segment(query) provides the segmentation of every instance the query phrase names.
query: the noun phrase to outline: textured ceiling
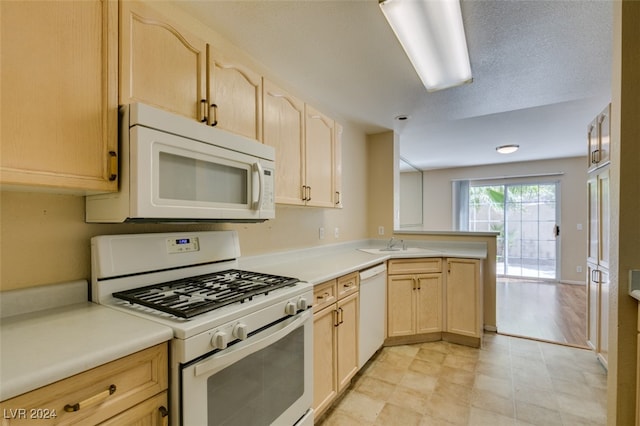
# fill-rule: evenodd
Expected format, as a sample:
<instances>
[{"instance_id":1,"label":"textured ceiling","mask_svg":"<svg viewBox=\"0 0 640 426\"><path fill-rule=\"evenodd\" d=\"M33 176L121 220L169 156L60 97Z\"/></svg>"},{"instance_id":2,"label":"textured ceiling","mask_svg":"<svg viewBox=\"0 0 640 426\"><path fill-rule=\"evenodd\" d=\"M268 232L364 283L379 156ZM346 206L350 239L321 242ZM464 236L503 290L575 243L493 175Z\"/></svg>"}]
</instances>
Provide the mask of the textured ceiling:
<instances>
[{"instance_id":1,"label":"textured ceiling","mask_svg":"<svg viewBox=\"0 0 640 426\"><path fill-rule=\"evenodd\" d=\"M461 4L473 75L472 84L432 93L426 91L381 13L376 0L218 1L179 1L180 5L272 71L290 89L315 106L327 110L337 118L361 124L368 133L393 128L400 136L401 156L421 169L432 169L585 155L586 125L610 100L612 44L612 2L603 0L591 1L462 0ZM495 146L516 142L522 147L517 153L507 156L496 154ZM409 120L399 122L393 118L402 114L410 116Z\"/></svg>"}]
</instances>

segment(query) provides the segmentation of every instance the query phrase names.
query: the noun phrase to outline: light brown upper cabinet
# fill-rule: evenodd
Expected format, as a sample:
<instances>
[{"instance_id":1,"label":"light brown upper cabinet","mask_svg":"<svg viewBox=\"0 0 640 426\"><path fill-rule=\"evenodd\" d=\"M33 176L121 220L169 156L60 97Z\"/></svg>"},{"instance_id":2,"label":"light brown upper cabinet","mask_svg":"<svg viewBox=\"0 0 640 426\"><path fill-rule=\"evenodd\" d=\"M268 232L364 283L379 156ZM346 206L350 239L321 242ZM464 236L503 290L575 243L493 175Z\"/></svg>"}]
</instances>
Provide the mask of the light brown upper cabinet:
<instances>
[{"instance_id":1,"label":"light brown upper cabinet","mask_svg":"<svg viewBox=\"0 0 640 426\"><path fill-rule=\"evenodd\" d=\"M239 63L232 58L218 52L208 45L208 76L207 87L209 107L208 118L208 124L257 140L262 141L262 97L263 93L262 86L262 76Z\"/></svg>"},{"instance_id":2,"label":"light brown upper cabinet","mask_svg":"<svg viewBox=\"0 0 640 426\"><path fill-rule=\"evenodd\" d=\"M336 201L334 188L335 182L335 122L308 104L305 107L305 162L306 178L303 187L303 199L306 205L321 207L336 207Z\"/></svg>"},{"instance_id":3,"label":"light brown upper cabinet","mask_svg":"<svg viewBox=\"0 0 640 426\"><path fill-rule=\"evenodd\" d=\"M303 189L305 175L304 128L304 103L278 87L265 78L263 89L264 111L264 127L263 140L265 144L274 147L276 152L276 202L282 204L305 205Z\"/></svg>"},{"instance_id":4,"label":"light brown upper cabinet","mask_svg":"<svg viewBox=\"0 0 640 426\"><path fill-rule=\"evenodd\" d=\"M2 54L0 125L1 152L0 181L4 187L14 186L45 187L53 190L61 188L84 194L117 190L117 35L118 2L96 1L4 1L0 2L0 47Z\"/></svg>"},{"instance_id":5,"label":"light brown upper cabinet","mask_svg":"<svg viewBox=\"0 0 640 426\"><path fill-rule=\"evenodd\" d=\"M205 121L208 112L206 94L206 42L194 36L148 6L138 2L122 1L121 5L120 22L120 104L140 102L155 106L200 121Z\"/></svg>"},{"instance_id":6,"label":"light brown upper cabinet","mask_svg":"<svg viewBox=\"0 0 640 426\"><path fill-rule=\"evenodd\" d=\"M265 78L263 95L264 103L264 143L276 149L276 202L283 204L303 205L319 207L342 207L341 181L341 149L342 127L338 125L330 118L286 92Z\"/></svg>"},{"instance_id":7,"label":"light brown upper cabinet","mask_svg":"<svg viewBox=\"0 0 640 426\"><path fill-rule=\"evenodd\" d=\"M589 163L588 170L590 171L608 164L610 161L610 116L611 106L609 103L603 110L588 126L588 159Z\"/></svg>"}]
</instances>

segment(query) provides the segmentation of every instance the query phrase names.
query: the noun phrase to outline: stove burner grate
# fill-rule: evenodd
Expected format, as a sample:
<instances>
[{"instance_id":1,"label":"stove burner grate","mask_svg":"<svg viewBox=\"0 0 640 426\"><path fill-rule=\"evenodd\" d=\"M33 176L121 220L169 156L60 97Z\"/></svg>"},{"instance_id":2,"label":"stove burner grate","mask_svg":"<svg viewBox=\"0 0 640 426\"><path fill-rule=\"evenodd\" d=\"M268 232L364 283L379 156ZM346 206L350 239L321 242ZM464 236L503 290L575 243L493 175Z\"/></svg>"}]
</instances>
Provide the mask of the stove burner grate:
<instances>
[{"instance_id":1,"label":"stove burner grate","mask_svg":"<svg viewBox=\"0 0 640 426\"><path fill-rule=\"evenodd\" d=\"M125 291L113 293L114 297L151 308L183 318L191 318L197 315L237 302L243 303L258 295L266 295L272 290L294 285L300 281L294 278L231 269L224 271L176 280Z\"/></svg>"}]
</instances>

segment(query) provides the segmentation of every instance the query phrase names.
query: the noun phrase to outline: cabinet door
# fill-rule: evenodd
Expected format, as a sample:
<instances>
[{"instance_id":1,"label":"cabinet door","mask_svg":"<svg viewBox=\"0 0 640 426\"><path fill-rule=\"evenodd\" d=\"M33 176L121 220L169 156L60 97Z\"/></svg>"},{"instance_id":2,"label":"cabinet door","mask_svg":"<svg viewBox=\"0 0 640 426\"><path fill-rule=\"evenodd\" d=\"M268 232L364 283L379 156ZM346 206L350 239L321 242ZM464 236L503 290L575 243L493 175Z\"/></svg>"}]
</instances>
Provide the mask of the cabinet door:
<instances>
[{"instance_id":1,"label":"cabinet door","mask_svg":"<svg viewBox=\"0 0 640 426\"><path fill-rule=\"evenodd\" d=\"M326 409L337 394L337 379L336 375L337 363L337 312L334 304L313 315L314 317L314 379L313 384L314 388L313 405L314 409L318 415Z\"/></svg>"},{"instance_id":2,"label":"cabinet door","mask_svg":"<svg viewBox=\"0 0 640 426\"><path fill-rule=\"evenodd\" d=\"M442 274L427 274L417 276L417 294L416 313L417 333L421 333L442 332Z\"/></svg>"},{"instance_id":3,"label":"cabinet door","mask_svg":"<svg viewBox=\"0 0 640 426\"><path fill-rule=\"evenodd\" d=\"M447 259L448 271L446 281L447 331L451 333L473 337L481 338L481 311L479 261L474 259Z\"/></svg>"},{"instance_id":4,"label":"cabinet door","mask_svg":"<svg viewBox=\"0 0 640 426\"><path fill-rule=\"evenodd\" d=\"M597 161L599 165L604 165L610 162L610 103L599 115L597 119L598 127L598 146Z\"/></svg>"},{"instance_id":5,"label":"cabinet door","mask_svg":"<svg viewBox=\"0 0 640 426\"><path fill-rule=\"evenodd\" d=\"M588 230L587 261L597 265L600 256L599 251L599 218L600 214L599 209L599 184L597 174L591 174L587 180L588 214Z\"/></svg>"},{"instance_id":6,"label":"cabinet door","mask_svg":"<svg viewBox=\"0 0 640 426\"><path fill-rule=\"evenodd\" d=\"M334 164L334 202L336 208L343 208L342 176L342 147L343 127L337 123L335 125L335 133Z\"/></svg>"},{"instance_id":7,"label":"cabinet door","mask_svg":"<svg viewBox=\"0 0 640 426\"><path fill-rule=\"evenodd\" d=\"M200 121L204 119L206 103L205 83L206 71L206 43L173 23L168 19L142 3L127 1L122 1L121 6L120 37L120 104L140 102L152 105Z\"/></svg>"},{"instance_id":8,"label":"cabinet door","mask_svg":"<svg viewBox=\"0 0 640 426\"><path fill-rule=\"evenodd\" d=\"M609 241L610 227L609 220L610 216L609 207L610 198L609 189L609 173L608 169L598 174L598 240L599 244L598 249L598 264L605 268L609 268Z\"/></svg>"},{"instance_id":9,"label":"cabinet door","mask_svg":"<svg viewBox=\"0 0 640 426\"><path fill-rule=\"evenodd\" d=\"M388 315L387 321L388 333L388 337L403 336L415 334L416 327L415 320L415 294L417 286L414 276L409 275L388 276L388 296L387 294L388 305L387 309Z\"/></svg>"},{"instance_id":10,"label":"cabinet door","mask_svg":"<svg viewBox=\"0 0 640 426\"><path fill-rule=\"evenodd\" d=\"M597 350L600 360L606 368L608 364L608 335L609 313L609 278L608 271L600 268L598 271L599 290L600 294L599 303L600 317L599 315L600 322L598 328L598 348Z\"/></svg>"},{"instance_id":11,"label":"cabinet door","mask_svg":"<svg viewBox=\"0 0 640 426\"><path fill-rule=\"evenodd\" d=\"M262 141L262 77L248 68L240 64L232 58L226 57L209 46L208 51L208 97L210 109L209 118L209 124L255 140Z\"/></svg>"},{"instance_id":12,"label":"cabinet door","mask_svg":"<svg viewBox=\"0 0 640 426\"><path fill-rule=\"evenodd\" d=\"M72 189L81 192L104 192L117 191L117 2L96 0L92 1L0 1L0 50L2 54L0 125L0 180L2 184Z\"/></svg>"},{"instance_id":13,"label":"cabinet door","mask_svg":"<svg viewBox=\"0 0 640 426\"><path fill-rule=\"evenodd\" d=\"M263 96L264 104L263 119L264 123L263 138L264 143L275 148L276 158L276 164L279 165L276 175L276 203L299 205L303 205L303 190L305 169L304 136L304 103L295 98L265 79L263 85Z\"/></svg>"},{"instance_id":14,"label":"cabinet door","mask_svg":"<svg viewBox=\"0 0 640 426\"><path fill-rule=\"evenodd\" d=\"M359 292L340 300L337 304L339 323L337 330L337 373L338 393L349 384L351 379L358 372L358 351L359 335L358 330L359 308Z\"/></svg>"},{"instance_id":15,"label":"cabinet door","mask_svg":"<svg viewBox=\"0 0 640 426\"><path fill-rule=\"evenodd\" d=\"M307 205L322 207L334 207L334 121L325 116L307 104L305 110L305 153L307 197Z\"/></svg>"},{"instance_id":16,"label":"cabinet door","mask_svg":"<svg viewBox=\"0 0 640 426\"><path fill-rule=\"evenodd\" d=\"M597 153L599 144L598 137L598 119L596 118L590 122L587 129L588 155L588 170L593 170L598 166L597 159Z\"/></svg>"},{"instance_id":17,"label":"cabinet door","mask_svg":"<svg viewBox=\"0 0 640 426\"><path fill-rule=\"evenodd\" d=\"M587 342L590 347L595 350L597 349L599 314L600 297L599 284L597 278L596 264L587 263L587 279L588 283L587 296Z\"/></svg>"}]
</instances>

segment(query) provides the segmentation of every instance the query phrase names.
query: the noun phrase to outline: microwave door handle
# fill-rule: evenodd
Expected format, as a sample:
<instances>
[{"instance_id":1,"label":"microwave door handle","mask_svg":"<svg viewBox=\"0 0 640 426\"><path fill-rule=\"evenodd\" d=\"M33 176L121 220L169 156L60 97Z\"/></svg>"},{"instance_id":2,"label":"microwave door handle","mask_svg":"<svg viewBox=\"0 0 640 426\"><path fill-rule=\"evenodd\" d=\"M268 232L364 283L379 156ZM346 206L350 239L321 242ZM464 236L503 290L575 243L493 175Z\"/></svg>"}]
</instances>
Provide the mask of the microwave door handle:
<instances>
[{"instance_id":1,"label":"microwave door handle","mask_svg":"<svg viewBox=\"0 0 640 426\"><path fill-rule=\"evenodd\" d=\"M253 196L252 199L252 204L253 210L258 210L262 207L264 190L264 172L262 166L258 161L253 164L253 171L258 173L258 177L259 185L259 191L257 201L253 201Z\"/></svg>"},{"instance_id":2,"label":"microwave door handle","mask_svg":"<svg viewBox=\"0 0 640 426\"><path fill-rule=\"evenodd\" d=\"M197 377L204 375L212 375L243 358L249 355L269 346L285 337L304 323L311 318L311 310L307 310L277 325L277 330L272 332L268 332L258 340L251 342L247 341L240 344L236 347L231 347L219 355L215 355L199 364L195 365L194 374Z\"/></svg>"}]
</instances>

